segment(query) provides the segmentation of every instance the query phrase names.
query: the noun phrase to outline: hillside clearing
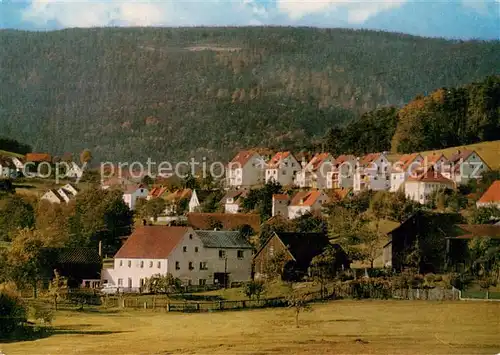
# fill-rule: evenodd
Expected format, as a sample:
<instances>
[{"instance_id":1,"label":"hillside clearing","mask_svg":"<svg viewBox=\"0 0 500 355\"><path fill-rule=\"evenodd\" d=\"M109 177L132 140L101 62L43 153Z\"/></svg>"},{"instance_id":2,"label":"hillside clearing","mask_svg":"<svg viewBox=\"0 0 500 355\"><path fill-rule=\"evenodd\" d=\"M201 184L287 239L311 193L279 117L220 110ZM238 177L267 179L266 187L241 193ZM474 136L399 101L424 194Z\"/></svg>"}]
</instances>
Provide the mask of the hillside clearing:
<instances>
[{"instance_id":1,"label":"hillside clearing","mask_svg":"<svg viewBox=\"0 0 500 355\"><path fill-rule=\"evenodd\" d=\"M439 302L373 301L339 301L315 305L312 311L300 315L300 328L295 328L293 310L282 309L196 314L170 314L140 311L134 312L101 312L77 313L59 312L55 321L58 334L36 341L1 344L0 349L8 355L24 354L148 354L187 353L192 354L227 353L276 354L282 353L319 354L359 353L382 354L390 353L407 354L441 353L484 354L494 354L500 352L500 341L498 334L500 327L500 303Z\"/></svg>"}]
</instances>

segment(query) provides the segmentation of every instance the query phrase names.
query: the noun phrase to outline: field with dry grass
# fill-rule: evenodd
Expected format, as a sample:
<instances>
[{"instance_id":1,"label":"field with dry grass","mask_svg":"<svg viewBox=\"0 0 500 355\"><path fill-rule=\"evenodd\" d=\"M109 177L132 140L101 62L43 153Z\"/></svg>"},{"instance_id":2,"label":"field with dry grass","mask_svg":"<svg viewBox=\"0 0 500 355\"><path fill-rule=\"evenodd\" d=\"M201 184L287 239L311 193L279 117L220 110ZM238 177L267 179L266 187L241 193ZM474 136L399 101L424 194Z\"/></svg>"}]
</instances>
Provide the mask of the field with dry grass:
<instances>
[{"instance_id":1,"label":"field with dry grass","mask_svg":"<svg viewBox=\"0 0 500 355\"><path fill-rule=\"evenodd\" d=\"M311 311L300 315L300 328L295 327L293 310L289 309L274 309L196 314L169 313L148 311L120 312L59 312L54 322L55 334L35 341L0 344L0 350L8 355L23 354L220 354L279 354L283 353L304 354L383 354L391 353L404 354L496 354L500 352L500 302L472 302L378 301L337 301L324 304L315 304Z\"/></svg>"}]
</instances>

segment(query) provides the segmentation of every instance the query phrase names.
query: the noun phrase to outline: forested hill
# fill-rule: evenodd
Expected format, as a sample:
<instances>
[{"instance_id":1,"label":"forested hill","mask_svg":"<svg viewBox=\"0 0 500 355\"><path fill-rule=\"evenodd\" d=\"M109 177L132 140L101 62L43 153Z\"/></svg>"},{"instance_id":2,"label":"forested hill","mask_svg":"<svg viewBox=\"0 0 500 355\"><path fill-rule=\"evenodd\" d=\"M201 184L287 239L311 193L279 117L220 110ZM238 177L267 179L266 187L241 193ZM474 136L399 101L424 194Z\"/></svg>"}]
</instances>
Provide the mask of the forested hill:
<instances>
[{"instance_id":1,"label":"forested hill","mask_svg":"<svg viewBox=\"0 0 500 355\"><path fill-rule=\"evenodd\" d=\"M362 113L382 105L402 105L419 94L426 94L440 87L453 87L483 79L488 75L500 73L500 42L450 41L383 32L330 29L253 27L249 28L191 28L187 29L143 28L74 29L54 32L0 31L0 134L31 144L34 150L60 154L90 148L97 159L179 159L194 155L226 158L238 149L253 146L299 149L323 137L330 127L347 122Z\"/></svg>"}]
</instances>

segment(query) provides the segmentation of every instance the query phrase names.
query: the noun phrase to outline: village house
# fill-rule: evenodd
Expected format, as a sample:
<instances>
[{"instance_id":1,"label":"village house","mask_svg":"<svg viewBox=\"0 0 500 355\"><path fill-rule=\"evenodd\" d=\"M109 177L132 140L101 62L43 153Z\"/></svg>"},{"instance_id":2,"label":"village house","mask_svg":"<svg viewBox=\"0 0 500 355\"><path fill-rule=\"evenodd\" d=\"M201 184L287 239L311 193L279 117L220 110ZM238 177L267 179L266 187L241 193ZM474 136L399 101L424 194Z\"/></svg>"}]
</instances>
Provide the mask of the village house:
<instances>
[{"instance_id":1,"label":"village house","mask_svg":"<svg viewBox=\"0 0 500 355\"><path fill-rule=\"evenodd\" d=\"M15 167L17 172L22 173L24 170L24 159L19 157L12 157L11 160Z\"/></svg>"},{"instance_id":2,"label":"village house","mask_svg":"<svg viewBox=\"0 0 500 355\"><path fill-rule=\"evenodd\" d=\"M82 168L78 166L79 165L74 162L69 162L68 165L69 166L66 172L66 177L73 178L77 178L77 179L82 177L84 172Z\"/></svg>"},{"instance_id":3,"label":"village house","mask_svg":"<svg viewBox=\"0 0 500 355\"><path fill-rule=\"evenodd\" d=\"M6 157L0 157L0 178L5 178L3 179L12 178L16 176L16 168L12 162L11 160Z\"/></svg>"},{"instance_id":4,"label":"village house","mask_svg":"<svg viewBox=\"0 0 500 355\"><path fill-rule=\"evenodd\" d=\"M293 197L288 207L288 219L294 219L308 213L320 213L323 205L329 202L329 197L323 192L319 190L313 190L309 191L301 191L296 193Z\"/></svg>"},{"instance_id":5,"label":"village house","mask_svg":"<svg viewBox=\"0 0 500 355\"><path fill-rule=\"evenodd\" d=\"M229 187L238 189L241 188L247 189L255 185L262 185L265 181L264 173L265 163L264 158L254 151L249 150L238 153L228 165L227 168L227 182Z\"/></svg>"},{"instance_id":6,"label":"village house","mask_svg":"<svg viewBox=\"0 0 500 355\"><path fill-rule=\"evenodd\" d=\"M130 210L134 210L136 206L138 199L147 199L149 192L147 188L142 184L136 184L132 185L126 185L123 189L123 199L124 201L130 209Z\"/></svg>"},{"instance_id":7,"label":"village house","mask_svg":"<svg viewBox=\"0 0 500 355\"><path fill-rule=\"evenodd\" d=\"M288 219L288 211L290 200L290 196L286 194L273 194L272 199L272 216L281 216Z\"/></svg>"},{"instance_id":8,"label":"village house","mask_svg":"<svg viewBox=\"0 0 500 355\"><path fill-rule=\"evenodd\" d=\"M415 153L411 154L406 154L400 157L398 161L392 165L391 177L391 181L390 192L396 192L401 189L404 189L404 183L413 172L423 167L423 163L424 159L419 153Z\"/></svg>"},{"instance_id":9,"label":"village house","mask_svg":"<svg viewBox=\"0 0 500 355\"><path fill-rule=\"evenodd\" d=\"M328 237L324 234L320 233L307 233L275 232L263 245L257 252L254 257L254 279L264 279L269 276L268 271L271 263L278 258L283 259L283 270L282 279L293 281L299 280L307 275L312 259L323 252L330 244ZM345 252L337 245L332 245L335 249L339 250L339 257L335 258L336 262L335 268L339 270L349 268L350 263Z\"/></svg>"},{"instance_id":10,"label":"village house","mask_svg":"<svg viewBox=\"0 0 500 355\"><path fill-rule=\"evenodd\" d=\"M388 190L390 187L390 163L385 152L381 153L374 153L368 154L358 159L354 176L353 187L355 193L366 190L373 190L377 191L382 190Z\"/></svg>"},{"instance_id":11,"label":"village house","mask_svg":"<svg viewBox=\"0 0 500 355\"><path fill-rule=\"evenodd\" d=\"M327 188L327 180L328 174L333 168L333 164L334 158L328 153L319 153L314 156L297 174L295 180L295 185L302 188L312 188L323 189Z\"/></svg>"},{"instance_id":12,"label":"village house","mask_svg":"<svg viewBox=\"0 0 500 355\"><path fill-rule=\"evenodd\" d=\"M301 170L301 166L291 152L287 151L288 152L279 152L274 155L267 164L265 175L265 182L268 183L273 181L278 183L284 186L292 185L294 182L296 174Z\"/></svg>"},{"instance_id":13,"label":"village house","mask_svg":"<svg viewBox=\"0 0 500 355\"><path fill-rule=\"evenodd\" d=\"M52 157L50 154L42 153L27 153L25 157L26 162L29 163L36 163L36 164L45 162L51 164L52 162Z\"/></svg>"},{"instance_id":14,"label":"village house","mask_svg":"<svg viewBox=\"0 0 500 355\"><path fill-rule=\"evenodd\" d=\"M459 150L449 158L449 166L443 173L444 176L454 181L459 185L465 185L472 179L479 179L483 172L490 170L490 169L484 160L475 151L469 150L465 150L463 151Z\"/></svg>"},{"instance_id":15,"label":"village house","mask_svg":"<svg viewBox=\"0 0 500 355\"><path fill-rule=\"evenodd\" d=\"M149 226L143 226L136 229L117 253L114 258L114 269L103 269L102 279L124 291L135 292L143 290L146 279L158 274L164 275L168 273L182 281L184 285L210 285L214 284L229 285L233 282L245 282L250 280L251 276L252 254L252 247L240 233L235 231L196 231L189 227Z\"/></svg>"},{"instance_id":16,"label":"village house","mask_svg":"<svg viewBox=\"0 0 500 355\"><path fill-rule=\"evenodd\" d=\"M243 199L247 196L247 192L244 190L231 190L226 193L226 194L221 201L221 203L224 207L224 212L226 213L235 214L240 212L241 210L241 206Z\"/></svg>"},{"instance_id":17,"label":"village house","mask_svg":"<svg viewBox=\"0 0 500 355\"><path fill-rule=\"evenodd\" d=\"M404 184L404 189L406 197L421 204L426 204L430 195L435 191L447 189L455 189L455 183L451 180L443 176L440 172L436 171L432 168L428 168L426 169L420 169L410 176Z\"/></svg>"},{"instance_id":18,"label":"village house","mask_svg":"<svg viewBox=\"0 0 500 355\"><path fill-rule=\"evenodd\" d=\"M433 153L425 156L424 159L423 164L423 168L430 168L434 169L434 171L440 172L444 176L448 178L450 177L446 173L447 167L449 166L450 162L447 157L443 155L445 154L436 154L435 152Z\"/></svg>"},{"instance_id":19,"label":"village house","mask_svg":"<svg viewBox=\"0 0 500 355\"><path fill-rule=\"evenodd\" d=\"M356 157L352 155L341 155L334 160L332 170L327 173L327 189L345 189L353 187L353 183L356 163Z\"/></svg>"},{"instance_id":20,"label":"village house","mask_svg":"<svg viewBox=\"0 0 500 355\"><path fill-rule=\"evenodd\" d=\"M44 200L48 201L52 203L67 203L76 197L79 191L76 187L71 184L67 184L57 189L52 189L43 194L40 200Z\"/></svg>"},{"instance_id":21,"label":"village house","mask_svg":"<svg viewBox=\"0 0 500 355\"><path fill-rule=\"evenodd\" d=\"M493 182L493 183L481 197L476 203L477 208L484 207L493 207L500 208L500 180L497 180Z\"/></svg>"}]
</instances>

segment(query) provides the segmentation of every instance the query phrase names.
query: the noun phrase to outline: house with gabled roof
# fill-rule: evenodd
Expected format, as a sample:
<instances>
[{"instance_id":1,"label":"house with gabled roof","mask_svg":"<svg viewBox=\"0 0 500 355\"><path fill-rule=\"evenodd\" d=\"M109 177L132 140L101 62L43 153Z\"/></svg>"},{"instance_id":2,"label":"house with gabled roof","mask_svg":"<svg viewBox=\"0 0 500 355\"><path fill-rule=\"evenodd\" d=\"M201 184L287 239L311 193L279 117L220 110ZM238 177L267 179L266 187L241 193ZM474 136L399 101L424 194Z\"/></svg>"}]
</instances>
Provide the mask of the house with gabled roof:
<instances>
[{"instance_id":1,"label":"house with gabled roof","mask_svg":"<svg viewBox=\"0 0 500 355\"><path fill-rule=\"evenodd\" d=\"M297 218L305 214L310 213L321 213L322 207L329 202L330 198L323 191L319 190L313 190L309 191L300 191L295 194L292 198L288 206L288 218L291 219Z\"/></svg>"},{"instance_id":2,"label":"house with gabled roof","mask_svg":"<svg viewBox=\"0 0 500 355\"><path fill-rule=\"evenodd\" d=\"M423 204L427 203L430 195L436 191L446 189L454 189L456 185L453 181L445 177L438 171L431 167L426 168L422 168L414 172L406 181L404 187L405 194L407 198L420 203Z\"/></svg>"},{"instance_id":3,"label":"house with gabled roof","mask_svg":"<svg viewBox=\"0 0 500 355\"><path fill-rule=\"evenodd\" d=\"M347 189L353 187L354 180L354 176L356 164L356 157L352 155L341 155L334 160L332 170L327 172L327 189Z\"/></svg>"},{"instance_id":4,"label":"house with gabled roof","mask_svg":"<svg viewBox=\"0 0 500 355\"><path fill-rule=\"evenodd\" d=\"M257 252L254 257L254 277L257 279L263 279L267 277L267 272L270 264L275 257L280 256L283 258L283 271L282 278L285 280L299 280L308 274L308 269L314 257L321 254L330 244L328 237L324 234L320 233L311 233L275 232L262 246ZM338 251L335 268L340 270L349 268L350 263L346 254L338 244L333 244L332 247Z\"/></svg>"},{"instance_id":5,"label":"house with gabled roof","mask_svg":"<svg viewBox=\"0 0 500 355\"><path fill-rule=\"evenodd\" d=\"M71 184L67 184L57 189L52 189L43 194L40 200L44 200L48 201L52 203L67 203L74 199L79 192L78 188Z\"/></svg>"},{"instance_id":6,"label":"house with gabled roof","mask_svg":"<svg viewBox=\"0 0 500 355\"><path fill-rule=\"evenodd\" d=\"M268 183L272 181L279 183L283 186L292 185L294 182L296 174L301 170L301 166L297 160L294 156L289 150L285 152L278 152L270 159L266 165L265 178L265 182Z\"/></svg>"},{"instance_id":7,"label":"house with gabled roof","mask_svg":"<svg viewBox=\"0 0 500 355\"><path fill-rule=\"evenodd\" d=\"M130 210L134 210L136 206L138 199L147 199L149 194L149 190L142 184L134 184L130 185L125 185L123 188L123 199L124 201L130 209Z\"/></svg>"},{"instance_id":8,"label":"house with gabled roof","mask_svg":"<svg viewBox=\"0 0 500 355\"><path fill-rule=\"evenodd\" d=\"M247 195L247 190L229 190L222 199L221 203L224 207L224 212L226 213L235 214L240 212L243 200Z\"/></svg>"},{"instance_id":9,"label":"house with gabled roof","mask_svg":"<svg viewBox=\"0 0 500 355\"><path fill-rule=\"evenodd\" d=\"M260 185L265 183L265 166L266 164L264 158L254 150L240 151L231 161L228 165L226 173L227 177L227 183L230 188L242 188L247 189L256 185Z\"/></svg>"},{"instance_id":10,"label":"house with gabled roof","mask_svg":"<svg viewBox=\"0 0 500 355\"><path fill-rule=\"evenodd\" d=\"M380 153L371 153L359 158L356 163L356 170L354 175L353 184L354 192L358 192L366 190L373 190L377 191L382 190L389 190L390 186L390 163L385 152Z\"/></svg>"},{"instance_id":11,"label":"house with gabled roof","mask_svg":"<svg viewBox=\"0 0 500 355\"><path fill-rule=\"evenodd\" d=\"M454 181L460 185L465 185L472 179L477 179L481 178L482 174L490 169L486 162L484 161L476 151L470 150L459 150L449 158L449 165L443 173L444 176Z\"/></svg>"},{"instance_id":12,"label":"house with gabled roof","mask_svg":"<svg viewBox=\"0 0 500 355\"><path fill-rule=\"evenodd\" d=\"M313 188L322 189L327 188L327 174L332 170L333 166L334 159L330 153L319 153L314 156L302 169L296 176L295 183L298 187L305 188L309 187Z\"/></svg>"},{"instance_id":13,"label":"house with gabled roof","mask_svg":"<svg viewBox=\"0 0 500 355\"><path fill-rule=\"evenodd\" d=\"M495 180L492 184L481 197L476 203L477 208L484 207L495 207L500 208L500 180Z\"/></svg>"},{"instance_id":14,"label":"house with gabled roof","mask_svg":"<svg viewBox=\"0 0 500 355\"><path fill-rule=\"evenodd\" d=\"M114 258L114 267L110 269L103 269L103 277L110 284L130 292L144 291L146 279L158 274L163 275L170 274L174 277L180 279L184 285L210 285L215 284L228 285L232 282L242 282L249 281L251 277L252 247L239 231L196 231L189 227L149 226L143 226L136 229L116 254Z\"/></svg>"},{"instance_id":15,"label":"house with gabled roof","mask_svg":"<svg viewBox=\"0 0 500 355\"><path fill-rule=\"evenodd\" d=\"M288 219L288 209L290 201L290 196L286 194L273 194L272 199L272 216L281 216Z\"/></svg>"},{"instance_id":16,"label":"house with gabled roof","mask_svg":"<svg viewBox=\"0 0 500 355\"><path fill-rule=\"evenodd\" d=\"M423 166L423 168L431 168L449 178L446 173L446 167L449 166L450 162L448 158L443 154L442 153L438 154L437 155L434 151L432 154L429 154L424 157Z\"/></svg>"},{"instance_id":17,"label":"house with gabled roof","mask_svg":"<svg viewBox=\"0 0 500 355\"><path fill-rule=\"evenodd\" d=\"M405 154L400 157L399 160L392 165L391 176L391 182L390 191L395 192L399 190L404 188L404 184L407 179L412 173L412 172L421 168L423 164L424 158L418 153L413 153L411 154Z\"/></svg>"},{"instance_id":18,"label":"house with gabled roof","mask_svg":"<svg viewBox=\"0 0 500 355\"><path fill-rule=\"evenodd\" d=\"M83 176L84 170L74 162L69 162L68 165L69 166L66 172L66 177L73 178L80 178Z\"/></svg>"}]
</instances>

